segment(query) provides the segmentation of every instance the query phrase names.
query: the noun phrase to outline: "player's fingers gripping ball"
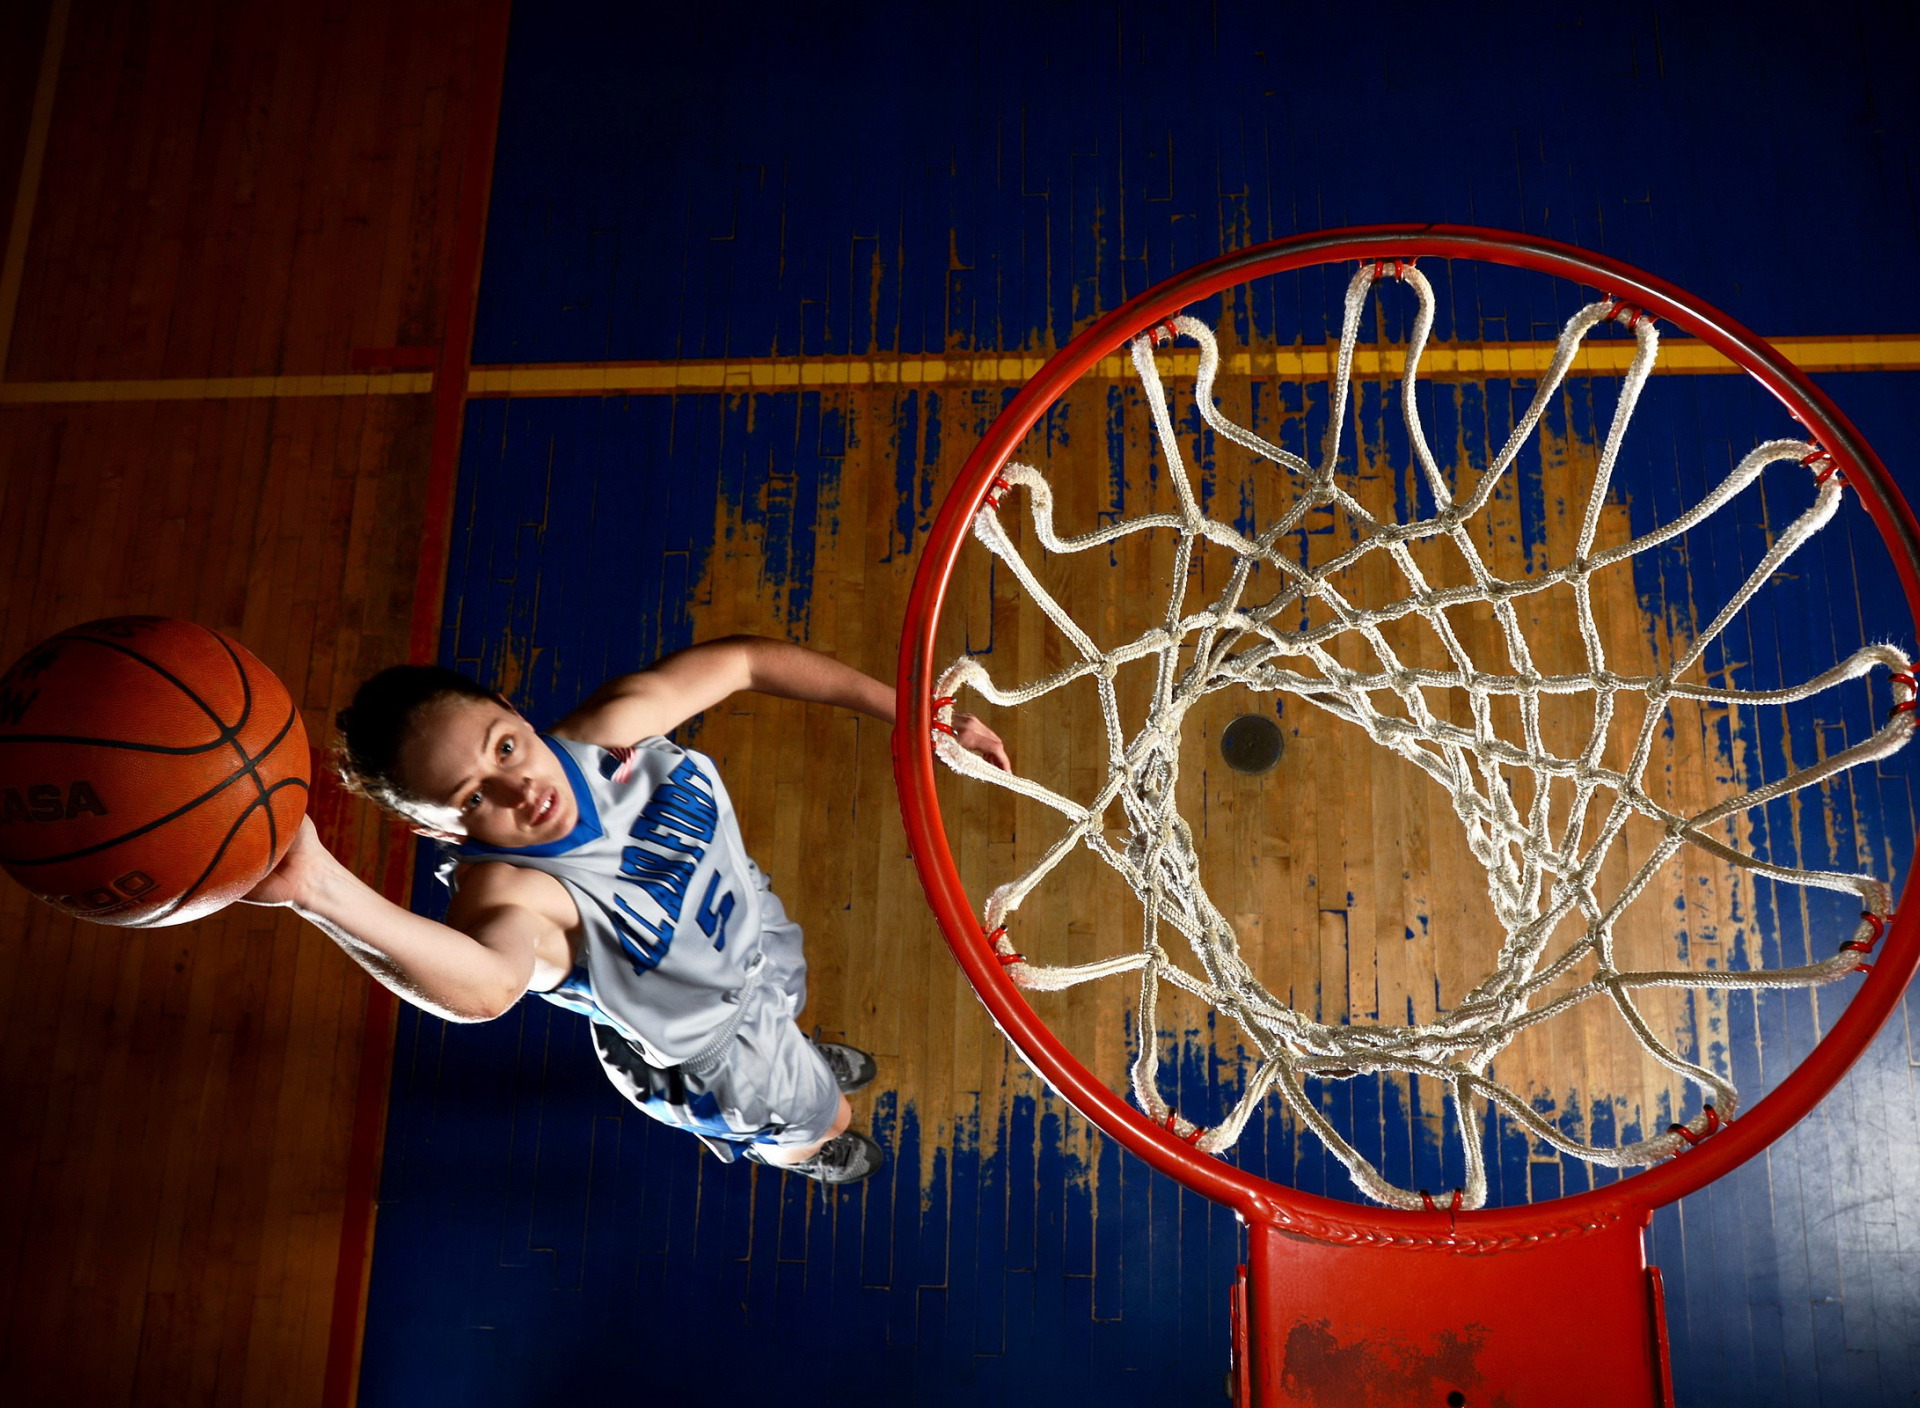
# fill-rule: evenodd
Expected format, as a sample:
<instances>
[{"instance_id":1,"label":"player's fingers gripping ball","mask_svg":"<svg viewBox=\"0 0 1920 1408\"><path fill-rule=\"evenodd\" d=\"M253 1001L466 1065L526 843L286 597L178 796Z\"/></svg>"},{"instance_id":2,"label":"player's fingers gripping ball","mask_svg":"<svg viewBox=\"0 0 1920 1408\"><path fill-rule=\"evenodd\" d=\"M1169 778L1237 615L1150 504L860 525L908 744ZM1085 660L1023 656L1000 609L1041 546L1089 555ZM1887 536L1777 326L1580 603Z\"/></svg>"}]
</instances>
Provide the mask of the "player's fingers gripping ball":
<instances>
[{"instance_id":1,"label":"player's fingers gripping ball","mask_svg":"<svg viewBox=\"0 0 1920 1408\"><path fill-rule=\"evenodd\" d=\"M298 831L310 785L308 740L298 710L276 676L237 642L192 622L156 617L121 617L73 627L29 650L0 679L0 862L15 879L59 909L102 923L132 926L171 925L202 917L245 895L277 863Z\"/></svg>"}]
</instances>

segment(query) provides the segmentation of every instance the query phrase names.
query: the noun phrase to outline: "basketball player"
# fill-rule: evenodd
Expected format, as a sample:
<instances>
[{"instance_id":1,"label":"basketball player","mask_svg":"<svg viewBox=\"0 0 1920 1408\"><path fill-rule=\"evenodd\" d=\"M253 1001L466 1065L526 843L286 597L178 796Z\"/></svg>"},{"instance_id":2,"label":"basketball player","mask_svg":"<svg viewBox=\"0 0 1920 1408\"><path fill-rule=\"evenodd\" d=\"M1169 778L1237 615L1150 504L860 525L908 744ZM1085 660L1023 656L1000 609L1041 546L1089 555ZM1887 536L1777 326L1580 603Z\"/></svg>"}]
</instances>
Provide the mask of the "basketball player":
<instances>
[{"instance_id":1,"label":"basketball player","mask_svg":"<svg viewBox=\"0 0 1920 1408\"><path fill-rule=\"evenodd\" d=\"M880 1165L879 1146L849 1128L847 1095L874 1079L873 1058L850 1046L808 1040L793 1020L806 1000L801 934L744 848L730 800L711 760L663 736L741 689L847 707L892 724L895 696L880 682L831 658L788 643L739 635L693 647L607 684L545 735L537 731L503 697L448 669L401 665L370 678L340 717L342 772L350 785L442 844L453 897L444 925L397 907L347 871L321 844L310 820L251 902L294 907L397 995L448 1021L480 1021L503 1015L528 991L588 1016L599 1057L614 1085L646 1114L687 1129L724 1160L743 1155L829 1184L859 1181ZM955 716L959 741L1002 768L1009 765L1000 738L972 716Z\"/></svg>"}]
</instances>

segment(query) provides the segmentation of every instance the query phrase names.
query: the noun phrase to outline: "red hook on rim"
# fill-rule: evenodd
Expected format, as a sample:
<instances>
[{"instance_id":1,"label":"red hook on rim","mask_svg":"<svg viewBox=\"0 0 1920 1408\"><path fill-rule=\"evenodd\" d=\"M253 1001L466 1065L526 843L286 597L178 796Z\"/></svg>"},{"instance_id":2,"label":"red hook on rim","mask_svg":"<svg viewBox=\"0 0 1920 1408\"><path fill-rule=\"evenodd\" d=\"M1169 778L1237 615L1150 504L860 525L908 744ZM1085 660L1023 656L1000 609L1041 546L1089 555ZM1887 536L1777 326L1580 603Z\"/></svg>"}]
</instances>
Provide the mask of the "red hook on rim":
<instances>
[{"instance_id":1,"label":"red hook on rim","mask_svg":"<svg viewBox=\"0 0 1920 1408\"><path fill-rule=\"evenodd\" d=\"M1887 921L1874 913L1862 912L1862 917L1872 929L1872 936L1866 941L1849 940L1840 944L1840 951L1850 951L1862 953L1870 953L1885 935Z\"/></svg>"},{"instance_id":2,"label":"red hook on rim","mask_svg":"<svg viewBox=\"0 0 1920 1408\"><path fill-rule=\"evenodd\" d=\"M1642 320L1653 321L1653 316L1638 306L1609 295L1610 306L1604 320L1619 322L1630 331L1635 331Z\"/></svg>"},{"instance_id":3,"label":"red hook on rim","mask_svg":"<svg viewBox=\"0 0 1920 1408\"><path fill-rule=\"evenodd\" d=\"M1006 926L1002 925L983 936L997 961L1001 966L1006 967L1025 962L1024 955L1017 952L1001 953L998 948L998 942L1006 933Z\"/></svg>"},{"instance_id":4,"label":"red hook on rim","mask_svg":"<svg viewBox=\"0 0 1920 1408\"><path fill-rule=\"evenodd\" d=\"M1920 682L1914 673L1892 673L1890 677L1890 683L1905 688L1908 692L1908 698L1902 701L1897 701L1889 711L1889 716L1905 712L1912 713L1920 706Z\"/></svg>"},{"instance_id":5,"label":"red hook on rim","mask_svg":"<svg viewBox=\"0 0 1920 1408\"><path fill-rule=\"evenodd\" d=\"M1170 1133L1178 1134L1177 1125L1177 1112L1169 1106L1165 1120L1161 1122L1163 1127ZM1197 1124L1189 1133L1179 1136L1190 1145L1196 1144L1205 1135L1205 1130Z\"/></svg>"},{"instance_id":6,"label":"red hook on rim","mask_svg":"<svg viewBox=\"0 0 1920 1408\"><path fill-rule=\"evenodd\" d=\"M1676 1123L1669 1126L1668 1133L1677 1134L1692 1148L1724 1126L1713 1105L1708 1104L1703 1107L1706 1125L1705 1129L1697 1135L1684 1124Z\"/></svg>"},{"instance_id":7,"label":"red hook on rim","mask_svg":"<svg viewBox=\"0 0 1920 1408\"><path fill-rule=\"evenodd\" d=\"M1800 464L1814 472L1816 485L1823 485L1840 474L1839 465L1830 452L1816 444L1810 452L1799 460Z\"/></svg>"},{"instance_id":8,"label":"red hook on rim","mask_svg":"<svg viewBox=\"0 0 1920 1408\"><path fill-rule=\"evenodd\" d=\"M1146 330L1144 335L1148 337L1150 344L1156 346L1176 340L1179 334L1174 324L1174 318L1180 315L1174 314L1154 324Z\"/></svg>"}]
</instances>

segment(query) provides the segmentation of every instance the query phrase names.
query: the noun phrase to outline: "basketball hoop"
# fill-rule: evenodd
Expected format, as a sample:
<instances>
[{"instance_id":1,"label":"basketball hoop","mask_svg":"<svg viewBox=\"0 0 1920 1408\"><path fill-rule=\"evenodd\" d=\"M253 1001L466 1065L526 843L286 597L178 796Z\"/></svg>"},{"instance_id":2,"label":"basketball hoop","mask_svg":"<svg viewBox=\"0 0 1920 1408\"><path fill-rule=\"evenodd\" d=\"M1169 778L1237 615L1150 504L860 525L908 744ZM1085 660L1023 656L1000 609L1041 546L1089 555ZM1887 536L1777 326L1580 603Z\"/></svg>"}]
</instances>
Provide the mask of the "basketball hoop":
<instances>
[{"instance_id":1,"label":"basketball hoop","mask_svg":"<svg viewBox=\"0 0 1920 1408\"><path fill-rule=\"evenodd\" d=\"M1283 240L1214 260L1155 288L1099 321L1050 360L995 420L947 497L919 566L902 638L895 771L917 868L952 950L991 1014L1029 1064L1088 1119L1158 1169L1235 1210L1252 1229L1249 1267L1239 1290L1241 1403L1300 1402L1359 1345L1381 1366L1380 1402L1490 1391L1612 1403L1666 1401L1658 1273L1645 1265L1640 1236L1652 1210L1723 1175L1776 1139L1829 1091L1881 1027L1920 962L1920 921L1894 908L1883 876L1795 867L1740 851L1715 829L1730 816L1891 755L1914 734L1912 663L1898 647L1872 643L1775 690L1744 691L1689 675L1703 651L1854 491L1888 546L1911 614L1920 617L1920 530L1871 449L1826 397L1766 343L1688 294L1619 263L1553 242L1467 227L1407 226L1335 231ZM1342 719L1443 787L1486 874L1504 936L1487 978L1439 1019L1405 1026L1314 1021L1273 998L1239 957L1232 927L1210 903L1174 796L1180 723L1199 697L1227 685L1294 698ZM1481 261L1566 278L1602 292L1564 322L1526 414L1474 483L1453 484L1427 444L1414 392L1435 309L1420 259ZM1804 432L1760 443L1717 488L1652 534L1610 548L1594 532L1635 406L1658 355L1657 319L1701 340L1774 394ZM1687 845L1780 882L1852 894L1863 918L1813 963L1741 970L1626 969L1610 947L1614 921L1674 853ZM1594 628L1588 584L1594 573L1691 530L1769 471L1812 475L1813 505L1774 535L1763 559L1666 670L1630 674L1613 668ZM1348 284L1326 436L1317 459L1290 452L1221 414L1212 392L1222 361L1214 331L1182 309L1253 278L1337 263ZM1571 560L1520 579L1489 571L1465 537L1595 330L1612 322L1635 339ZM1789 703L1891 679L1895 712L1868 737L1708 809L1680 815L1640 785L1659 712L1677 698L1741 707ZM1612 1005L1651 1056L1707 1095L1698 1114L1654 1135L1609 1145L1569 1138L1487 1071L1516 1033L1588 1002ZM1048 478L1011 458L1030 428L1078 379L1121 350L1130 354L1178 506L1074 535L1056 532ZM1808 1058L1748 1111L1731 1081L1664 1042L1638 1015L1638 994L1662 987L1806 986L1847 977L1878 947L1866 981ZM1080 629L1000 524L1018 504L1047 554L1084 552L1138 532L1176 535L1175 582L1209 545L1235 563L1225 587L1197 612L1172 590L1164 622L1106 650ZM1390 1180L1314 1111L1302 1077L1390 1071L1444 1082L1459 1112L1467 1179L1440 1199ZM1345 494L1336 471L1361 318L1383 284L1401 284L1417 303L1401 381L1408 447L1428 499L1391 523ZM1110 741L1107 778L1091 798L986 767L941 733L965 692L1014 706L1080 681L1098 689ZM948 586L971 532L1070 643L1069 664L1041 678L1007 682L967 657L940 673L935 639ZM1145 938L1131 952L1065 965L1015 947L1019 905L1070 850L1091 849L1141 897ZM1035 866L970 902L950 851L935 791L935 752L952 767L1012 790L1066 818L1061 838ZM1207 516L1188 482L1154 348L1176 342L1199 347L1192 404L1210 432L1293 478L1296 506L1251 533ZM1156 993L1165 983L1237 1020L1256 1052L1256 1073L1227 1117L1206 1128L1167 1106L1154 1082ZM1023 994L1124 975L1140 981L1140 1046L1130 1104L1062 1045ZM1535 1138L1588 1161L1646 1172L1532 1207L1487 1208L1477 1109L1497 1107ZM1273 1091L1382 1207L1361 1207L1270 1183L1216 1158ZM1557 672L1536 667L1514 603L1546 591L1572 596L1585 665ZM1628 819L1656 824L1665 838L1616 892L1600 898L1595 876ZM1537 724L1540 699L1573 694L1592 701L1593 738L1580 750L1549 747ZM1348 555L1312 562L1285 543L1312 512L1342 512L1357 526ZM1405 587L1390 599L1362 602L1343 593L1340 574L1369 553L1389 558ZM1469 605L1495 623L1505 656L1494 670L1451 636L1448 614ZM1139 727L1122 726L1111 681L1133 663L1155 669L1153 703ZM1446 648L1440 669L1401 659L1387 628L1423 620ZM1453 539L1470 566L1462 585L1428 582L1414 549ZM1628 763L1606 761L1603 739L1618 707L1643 708ZM1557 1335L1595 1349L1575 1383L1536 1347ZM1527 1286L1569 1278L1583 1287L1578 1300L1525 1295ZM1182 935L1199 961L1194 974L1167 957L1160 934ZM1428 704L1430 690L1468 700L1463 717ZM1111 842L1101 820L1117 806L1128 836ZM1269 597L1248 594L1256 570L1279 580ZM1535 779L1524 797L1503 780L1518 771ZM1494 726L1497 708L1518 717L1517 731Z\"/></svg>"}]
</instances>

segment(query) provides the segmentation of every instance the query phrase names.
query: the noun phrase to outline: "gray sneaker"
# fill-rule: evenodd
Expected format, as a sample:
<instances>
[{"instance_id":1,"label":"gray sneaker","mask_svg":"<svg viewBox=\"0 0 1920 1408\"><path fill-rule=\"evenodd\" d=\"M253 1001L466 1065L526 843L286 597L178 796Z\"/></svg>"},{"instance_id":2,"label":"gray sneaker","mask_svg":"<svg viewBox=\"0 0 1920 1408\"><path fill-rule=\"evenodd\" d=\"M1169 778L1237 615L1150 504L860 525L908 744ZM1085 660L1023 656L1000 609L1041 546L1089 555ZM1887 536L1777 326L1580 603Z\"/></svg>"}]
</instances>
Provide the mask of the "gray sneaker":
<instances>
[{"instance_id":1,"label":"gray sneaker","mask_svg":"<svg viewBox=\"0 0 1920 1408\"><path fill-rule=\"evenodd\" d=\"M852 1184L866 1179L879 1169L884 1161L884 1154L878 1145L865 1135L852 1131L846 1131L827 1142L818 1153L804 1163L786 1166L786 1170L828 1185Z\"/></svg>"},{"instance_id":2,"label":"gray sneaker","mask_svg":"<svg viewBox=\"0 0 1920 1408\"><path fill-rule=\"evenodd\" d=\"M871 1055L849 1045L821 1040L817 1036L809 1039L830 1069L842 1094L856 1093L870 1084L877 1076L877 1064Z\"/></svg>"}]
</instances>

